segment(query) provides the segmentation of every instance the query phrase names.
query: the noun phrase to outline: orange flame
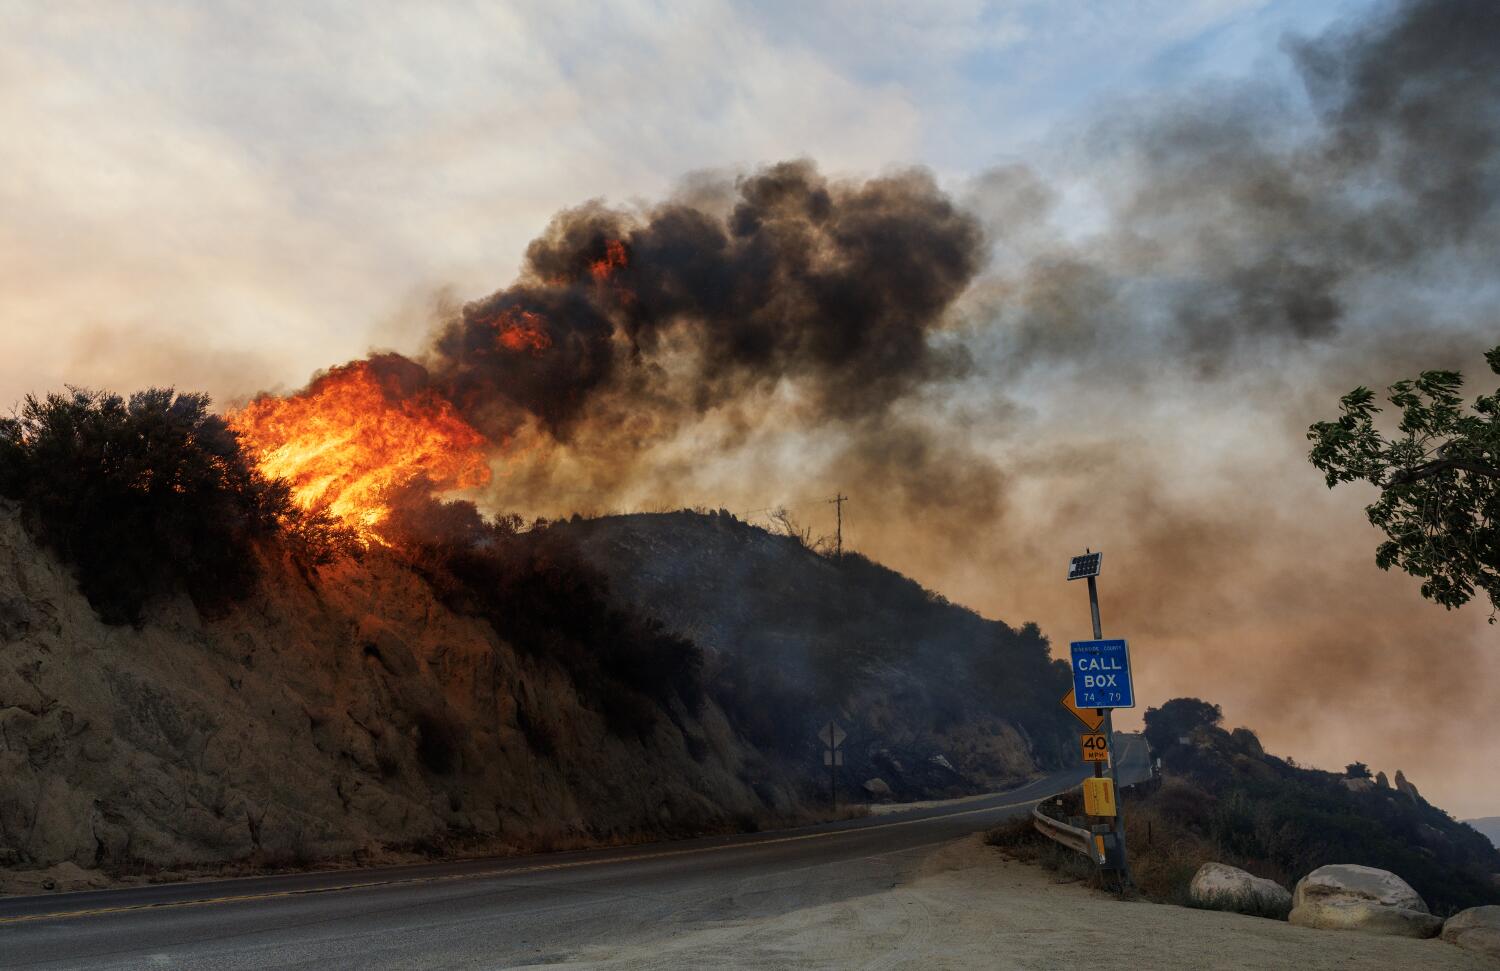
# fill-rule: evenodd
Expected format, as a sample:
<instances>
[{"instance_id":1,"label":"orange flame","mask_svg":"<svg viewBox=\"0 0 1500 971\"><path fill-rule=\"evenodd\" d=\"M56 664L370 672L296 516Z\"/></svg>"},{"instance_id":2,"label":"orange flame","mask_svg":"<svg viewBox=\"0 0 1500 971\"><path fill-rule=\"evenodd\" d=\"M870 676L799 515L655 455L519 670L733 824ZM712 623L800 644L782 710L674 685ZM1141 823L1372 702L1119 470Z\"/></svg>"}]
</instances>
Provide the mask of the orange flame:
<instances>
[{"instance_id":1,"label":"orange flame","mask_svg":"<svg viewBox=\"0 0 1500 971\"><path fill-rule=\"evenodd\" d=\"M228 416L228 421L266 476L284 478L291 484L293 500L304 509L322 508L357 531L365 542L379 542L379 526L390 515L390 493L424 476L439 490L475 487L490 481L483 436L458 415L449 401L425 389L403 396L387 391L367 360L332 369L314 380L307 389L291 397L264 396Z\"/></svg>"},{"instance_id":2,"label":"orange flame","mask_svg":"<svg viewBox=\"0 0 1500 971\"><path fill-rule=\"evenodd\" d=\"M605 256L590 263L590 271L596 281L602 282L608 279L616 268L623 267L628 264L627 253L623 242L619 240L607 240Z\"/></svg>"},{"instance_id":3,"label":"orange flame","mask_svg":"<svg viewBox=\"0 0 1500 971\"><path fill-rule=\"evenodd\" d=\"M541 315L528 311L512 309L501 315L496 321L498 343L507 350L518 352L529 349L536 355L552 346L552 340L545 327L544 320Z\"/></svg>"}]
</instances>

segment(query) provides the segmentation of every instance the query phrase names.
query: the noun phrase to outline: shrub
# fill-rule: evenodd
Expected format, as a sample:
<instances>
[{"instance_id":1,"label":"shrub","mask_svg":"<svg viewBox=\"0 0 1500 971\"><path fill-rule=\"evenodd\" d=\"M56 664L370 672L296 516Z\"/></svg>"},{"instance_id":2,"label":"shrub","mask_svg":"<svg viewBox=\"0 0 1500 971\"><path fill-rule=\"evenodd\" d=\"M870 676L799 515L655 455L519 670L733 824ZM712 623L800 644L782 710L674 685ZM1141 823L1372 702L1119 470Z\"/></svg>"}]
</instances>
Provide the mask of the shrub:
<instances>
[{"instance_id":1,"label":"shrub","mask_svg":"<svg viewBox=\"0 0 1500 971\"><path fill-rule=\"evenodd\" d=\"M242 455L235 437L221 418L209 412L208 396L155 388L123 397L73 388L69 393L26 398L15 416L0 420L0 493L18 503L29 532L75 569L80 588L102 619L110 623L139 623L148 600L175 589L185 589L200 609L211 610L245 594L256 580L255 541L277 531L282 520L294 517L286 485L265 479Z\"/></svg>"}]
</instances>

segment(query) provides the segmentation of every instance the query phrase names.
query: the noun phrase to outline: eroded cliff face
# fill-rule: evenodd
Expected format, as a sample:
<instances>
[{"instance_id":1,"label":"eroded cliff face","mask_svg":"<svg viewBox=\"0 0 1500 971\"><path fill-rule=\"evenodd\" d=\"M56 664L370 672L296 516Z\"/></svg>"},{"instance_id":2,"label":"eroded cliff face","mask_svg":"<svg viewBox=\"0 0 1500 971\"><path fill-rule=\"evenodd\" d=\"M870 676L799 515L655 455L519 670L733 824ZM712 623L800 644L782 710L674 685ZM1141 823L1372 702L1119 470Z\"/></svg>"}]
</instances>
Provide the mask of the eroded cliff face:
<instances>
[{"instance_id":1,"label":"eroded cliff face","mask_svg":"<svg viewBox=\"0 0 1500 971\"><path fill-rule=\"evenodd\" d=\"M212 864L240 860L276 863L377 856L390 848L467 845L488 850L686 832L730 825L737 817L796 810L795 786L739 739L711 700L697 714L675 709L645 739L615 737L599 714L582 706L566 675L543 659L519 656L480 619L456 615L436 601L421 578L378 553L336 565L311 582L287 565L269 561L257 591L222 617L203 619L187 600L159 605L140 629L102 625L62 564L31 541L11 507L0 505L0 864L10 876L64 863L66 872Z\"/></svg>"}]
</instances>

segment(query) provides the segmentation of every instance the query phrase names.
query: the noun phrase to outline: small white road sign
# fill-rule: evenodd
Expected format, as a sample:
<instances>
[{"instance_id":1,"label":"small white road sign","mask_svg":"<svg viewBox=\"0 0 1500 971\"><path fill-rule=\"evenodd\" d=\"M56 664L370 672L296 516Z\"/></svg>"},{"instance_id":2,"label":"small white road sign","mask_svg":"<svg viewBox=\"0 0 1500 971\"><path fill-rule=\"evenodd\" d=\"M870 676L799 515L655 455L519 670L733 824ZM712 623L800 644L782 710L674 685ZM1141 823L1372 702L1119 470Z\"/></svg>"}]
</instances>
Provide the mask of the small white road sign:
<instances>
[{"instance_id":1,"label":"small white road sign","mask_svg":"<svg viewBox=\"0 0 1500 971\"><path fill-rule=\"evenodd\" d=\"M832 749L839 748L847 736L843 729L834 721L831 720L819 730L819 737L827 748Z\"/></svg>"}]
</instances>

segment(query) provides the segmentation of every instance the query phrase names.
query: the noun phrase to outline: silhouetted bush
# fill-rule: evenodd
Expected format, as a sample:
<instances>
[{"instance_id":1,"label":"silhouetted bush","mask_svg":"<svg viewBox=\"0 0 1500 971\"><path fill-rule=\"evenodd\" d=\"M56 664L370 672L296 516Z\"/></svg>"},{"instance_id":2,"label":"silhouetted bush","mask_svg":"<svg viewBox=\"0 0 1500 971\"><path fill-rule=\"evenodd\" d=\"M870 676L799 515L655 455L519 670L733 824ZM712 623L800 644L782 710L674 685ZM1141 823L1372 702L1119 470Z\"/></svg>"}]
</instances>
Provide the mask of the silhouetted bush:
<instances>
[{"instance_id":1,"label":"silhouetted bush","mask_svg":"<svg viewBox=\"0 0 1500 971\"><path fill-rule=\"evenodd\" d=\"M15 417L0 419L0 493L18 503L29 531L74 568L82 591L104 621L139 623L148 600L175 589L186 590L200 609L213 609L251 590L256 577L255 541L278 531L281 521L294 518L286 485L266 480L242 456L235 437L222 419L208 411L208 396L155 388L123 398L112 394L75 389L41 399L28 395ZM320 539L308 536L314 550Z\"/></svg>"},{"instance_id":2,"label":"silhouetted bush","mask_svg":"<svg viewBox=\"0 0 1500 971\"><path fill-rule=\"evenodd\" d=\"M1144 717L1145 726L1143 734L1152 750L1161 753L1178 744L1180 739L1190 735L1194 730L1217 726L1222 719L1222 711L1219 706L1194 698L1176 698L1166 702L1159 708L1148 708Z\"/></svg>"}]
</instances>

